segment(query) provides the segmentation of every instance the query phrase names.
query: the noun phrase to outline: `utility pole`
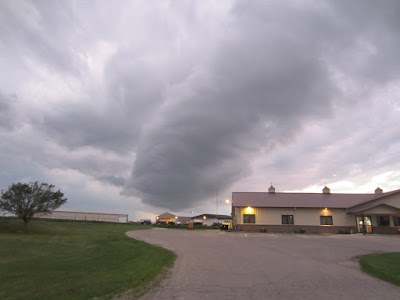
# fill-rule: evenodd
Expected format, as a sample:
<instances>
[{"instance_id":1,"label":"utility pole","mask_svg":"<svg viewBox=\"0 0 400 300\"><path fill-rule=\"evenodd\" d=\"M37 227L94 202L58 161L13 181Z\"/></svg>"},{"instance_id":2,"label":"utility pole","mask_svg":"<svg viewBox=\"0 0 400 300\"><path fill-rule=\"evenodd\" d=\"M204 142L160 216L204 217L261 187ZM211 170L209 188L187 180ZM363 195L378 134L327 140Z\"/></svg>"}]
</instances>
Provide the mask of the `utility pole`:
<instances>
[{"instance_id":1,"label":"utility pole","mask_svg":"<svg viewBox=\"0 0 400 300\"><path fill-rule=\"evenodd\" d=\"M216 201L217 214L218 216L218 192L217 190Z\"/></svg>"}]
</instances>

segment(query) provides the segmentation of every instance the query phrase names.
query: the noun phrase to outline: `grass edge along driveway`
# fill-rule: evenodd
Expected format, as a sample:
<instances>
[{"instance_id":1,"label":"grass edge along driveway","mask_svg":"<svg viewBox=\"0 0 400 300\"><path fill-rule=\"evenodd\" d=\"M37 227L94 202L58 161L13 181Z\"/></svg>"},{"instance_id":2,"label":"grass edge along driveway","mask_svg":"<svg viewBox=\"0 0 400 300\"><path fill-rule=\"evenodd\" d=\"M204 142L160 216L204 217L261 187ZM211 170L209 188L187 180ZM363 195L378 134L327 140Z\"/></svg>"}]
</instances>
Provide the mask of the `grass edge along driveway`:
<instances>
[{"instance_id":1,"label":"grass edge along driveway","mask_svg":"<svg viewBox=\"0 0 400 300\"><path fill-rule=\"evenodd\" d=\"M127 292L131 298L137 298L147 291L156 277L174 262L175 254L168 250L127 237L124 233L130 230L149 228L151 226L141 225L120 224L87 222L49 221L35 220L30 223L28 233L23 232L22 222L13 218L0 218L0 299L108 299Z\"/></svg>"},{"instance_id":2,"label":"grass edge along driveway","mask_svg":"<svg viewBox=\"0 0 400 300\"><path fill-rule=\"evenodd\" d=\"M361 269L365 272L369 274L379 278L383 280L394 284L400 287L400 252L393 253L371 254L360 257L360 261Z\"/></svg>"}]
</instances>

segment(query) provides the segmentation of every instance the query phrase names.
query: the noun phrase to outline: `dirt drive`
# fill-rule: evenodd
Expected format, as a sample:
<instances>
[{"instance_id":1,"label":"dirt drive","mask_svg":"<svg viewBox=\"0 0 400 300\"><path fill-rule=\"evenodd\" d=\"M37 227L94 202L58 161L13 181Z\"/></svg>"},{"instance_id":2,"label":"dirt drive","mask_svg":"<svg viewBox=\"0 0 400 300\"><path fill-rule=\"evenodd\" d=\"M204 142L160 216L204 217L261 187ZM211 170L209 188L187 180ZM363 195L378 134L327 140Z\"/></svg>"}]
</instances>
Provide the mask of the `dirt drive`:
<instances>
[{"instance_id":1,"label":"dirt drive","mask_svg":"<svg viewBox=\"0 0 400 300\"><path fill-rule=\"evenodd\" d=\"M129 231L128 236L170 249L177 253L176 263L159 287L145 295L143 299L291 299L400 299L400 288L372 277L361 272L355 257L362 254L400 251L400 236L366 235L331 235L327 236L315 235L292 235L261 233L244 233L213 231L193 231L160 229Z\"/></svg>"}]
</instances>

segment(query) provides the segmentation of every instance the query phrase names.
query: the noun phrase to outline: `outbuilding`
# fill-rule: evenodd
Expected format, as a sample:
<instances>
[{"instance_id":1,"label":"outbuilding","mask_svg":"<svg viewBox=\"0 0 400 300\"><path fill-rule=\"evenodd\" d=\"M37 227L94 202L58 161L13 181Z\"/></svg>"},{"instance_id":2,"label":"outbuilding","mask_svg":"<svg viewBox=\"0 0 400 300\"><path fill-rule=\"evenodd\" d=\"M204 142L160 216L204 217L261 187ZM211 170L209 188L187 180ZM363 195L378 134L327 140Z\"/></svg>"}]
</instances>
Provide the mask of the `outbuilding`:
<instances>
[{"instance_id":1,"label":"outbuilding","mask_svg":"<svg viewBox=\"0 0 400 300\"><path fill-rule=\"evenodd\" d=\"M193 221L201 222L203 225L208 226L220 226L223 222L227 222L232 220L232 216L227 215L211 214L202 214L194 217L193 216Z\"/></svg>"}]
</instances>

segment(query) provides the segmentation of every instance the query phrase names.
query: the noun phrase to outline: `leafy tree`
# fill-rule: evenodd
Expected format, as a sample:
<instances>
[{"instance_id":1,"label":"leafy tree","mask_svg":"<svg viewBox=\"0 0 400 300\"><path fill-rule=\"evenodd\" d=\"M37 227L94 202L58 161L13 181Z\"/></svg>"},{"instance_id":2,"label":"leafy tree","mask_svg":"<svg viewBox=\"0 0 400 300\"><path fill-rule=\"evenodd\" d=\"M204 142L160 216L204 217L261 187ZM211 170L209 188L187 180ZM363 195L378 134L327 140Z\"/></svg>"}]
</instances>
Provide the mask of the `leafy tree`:
<instances>
[{"instance_id":1,"label":"leafy tree","mask_svg":"<svg viewBox=\"0 0 400 300\"><path fill-rule=\"evenodd\" d=\"M62 192L53 190L55 186L45 183L41 183L37 182L23 183L14 183L6 190L1 190L0 205L0 210L12 213L23 220L25 228L26 229L29 221L33 218L35 214L42 213L49 213L58 208L67 202L67 200Z\"/></svg>"}]
</instances>

